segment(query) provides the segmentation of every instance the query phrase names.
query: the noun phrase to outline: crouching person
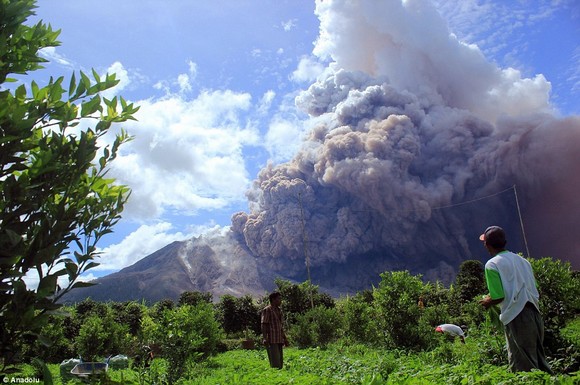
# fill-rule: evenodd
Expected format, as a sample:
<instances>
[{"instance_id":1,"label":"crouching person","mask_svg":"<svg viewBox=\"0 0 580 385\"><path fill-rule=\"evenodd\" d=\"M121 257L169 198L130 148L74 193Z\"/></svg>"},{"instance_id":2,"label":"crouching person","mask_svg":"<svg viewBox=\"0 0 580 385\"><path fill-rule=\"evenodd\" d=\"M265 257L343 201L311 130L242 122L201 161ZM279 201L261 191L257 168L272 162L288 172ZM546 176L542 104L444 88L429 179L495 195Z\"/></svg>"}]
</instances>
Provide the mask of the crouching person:
<instances>
[{"instance_id":1,"label":"crouching person","mask_svg":"<svg viewBox=\"0 0 580 385\"><path fill-rule=\"evenodd\" d=\"M465 344L465 336L464 332L462 328L456 325L452 324L444 324L437 326L435 329L436 332L443 333L452 337L452 338L459 337L460 341L464 344Z\"/></svg>"}]
</instances>

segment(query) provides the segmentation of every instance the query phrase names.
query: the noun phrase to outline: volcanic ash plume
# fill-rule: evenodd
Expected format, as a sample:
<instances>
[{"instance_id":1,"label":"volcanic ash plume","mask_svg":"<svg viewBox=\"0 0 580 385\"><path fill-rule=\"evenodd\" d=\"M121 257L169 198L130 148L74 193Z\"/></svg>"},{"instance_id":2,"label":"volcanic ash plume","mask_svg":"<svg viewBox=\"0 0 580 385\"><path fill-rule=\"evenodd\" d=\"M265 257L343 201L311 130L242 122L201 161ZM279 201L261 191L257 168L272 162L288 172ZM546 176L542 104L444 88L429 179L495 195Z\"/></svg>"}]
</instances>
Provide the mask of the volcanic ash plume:
<instances>
[{"instance_id":1,"label":"volcanic ash plume","mask_svg":"<svg viewBox=\"0 0 580 385\"><path fill-rule=\"evenodd\" d=\"M264 168L249 195L253 210L249 213L238 213L233 216L232 229L256 256L273 269L289 274L303 272L306 255L314 267L355 258L362 264L366 255L381 254L398 266L436 266L441 260L453 266L482 252L475 238L492 220L512 231L519 231L518 213L504 200L482 200L460 210L443 208L475 200L517 186L532 253L574 260L580 247L575 233L580 227L580 206L575 202L580 186L580 118L557 119L551 114L547 99L549 85L541 75L533 79L523 79L515 69L501 70L486 61L476 47L463 45L452 36L432 7L424 1L359 1L325 1L317 3L317 12L321 20L321 34L314 52L334 60L323 77L297 98L297 105L309 114L317 123L299 153L288 163ZM525 251L520 244L511 243L517 251Z\"/></svg>"}]
</instances>

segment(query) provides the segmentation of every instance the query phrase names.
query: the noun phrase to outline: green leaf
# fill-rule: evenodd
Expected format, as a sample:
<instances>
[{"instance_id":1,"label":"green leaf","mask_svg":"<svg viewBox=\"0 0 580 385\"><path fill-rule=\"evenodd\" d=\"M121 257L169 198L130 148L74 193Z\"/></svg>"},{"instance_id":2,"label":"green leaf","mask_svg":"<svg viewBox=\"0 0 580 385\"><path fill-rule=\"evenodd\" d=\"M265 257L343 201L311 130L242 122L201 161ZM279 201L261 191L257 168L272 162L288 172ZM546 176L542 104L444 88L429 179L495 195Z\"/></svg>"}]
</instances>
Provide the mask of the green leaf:
<instances>
[{"instance_id":1,"label":"green leaf","mask_svg":"<svg viewBox=\"0 0 580 385\"><path fill-rule=\"evenodd\" d=\"M16 89L15 94L16 99L22 100L26 99L26 89L24 85L21 85Z\"/></svg>"},{"instance_id":2,"label":"green leaf","mask_svg":"<svg viewBox=\"0 0 580 385\"><path fill-rule=\"evenodd\" d=\"M100 265L100 263L95 262L91 262L89 263L84 267L83 272L84 272L92 268L96 267Z\"/></svg>"},{"instance_id":3,"label":"green leaf","mask_svg":"<svg viewBox=\"0 0 580 385\"><path fill-rule=\"evenodd\" d=\"M102 82L100 81L100 77L99 75L93 67L92 72L93 76L96 82L98 83Z\"/></svg>"},{"instance_id":4,"label":"green leaf","mask_svg":"<svg viewBox=\"0 0 580 385\"><path fill-rule=\"evenodd\" d=\"M76 88L76 79L74 71L71 76L70 82L69 85L69 91L68 89L69 96L72 96Z\"/></svg>"},{"instance_id":5,"label":"green leaf","mask_svg":"<svg viewBox=\"0 0 580 385\"><path fill-rule=\"evenodd\" d=\"M87 89L84 83L81 78L81 80L79 80L78 86L75 93L72 97L71 100L76 100L84 96L85 93Z\"/></svg>"},{"instance_id":6,"label":"green leaf","mask_svg":"<svg viewBox=\"0 0 580 385\"><path fill-rule=\"evenodd\" d=\"M42 371L42 376L44 385L52 385L54 384L52 374L46 363L37 358L33 358L32 362L33 362L36 367L40 367ZM46 337L41 336L40 334L39 338L42 343L46 346L52 346L53 342ZM48 341L48 345L46 344Z\"/></svg>"},{"instance_id":7,"label":"green leaf","mask_svg":"<svg viewBox=\"0 0 580 385\"><path fill-rule=\"evenodd\" d=\"M76 277L77 275L78 269L78 265L75 263L71 261L65 263L65 268L69 276L69 278Z\"/></svg>"},{"instance_id":8,"label":"green leaf","mask_svg":"<svg viewBox=\"0 0 580 385\"><path fill-rule=\"evenodd\" d=\"M37 295L41 297L45 297L52 294L56 291L57 281L58 276L56 275L47 275L40 280L37 290Z\"/></svg>"},{"instance_id":9,"label":"green leaf","mask_svg":"<svg viewBox=\"0 0 580 385\"><path fill-rule=\"evenodd\" d=\"M32 81L31 84L31 89L33 98L38 100L39 87L35 81Z\"/></svg>"},{"instance_id":10,"label":"green leaf","mask_svg":"<svg viewBox=\"0 0 580 385\"><path fill-rule=\"evenodd\" d=\"M90 287L96 285L96 283L88 282L78 281L80 282L75 282L71 288L72 289L77 288Z\"/></svg>"},{"instance_id":11,"label":"green leaf","mask_svg":"<svg viewBox=\"0 0 580 385\"><path fill-rule=\"evenodd\" d=\"M91 86L91 82L89 78L85 73L81 71L80 73L81 77L81 83L84 87L84 88L88 90Z\"/></svg>"},{"instance_id":12,"label":"green leaf","mask_svg":"<svg viewBox=\"0 0 580 385\"><path fill-rule=\"evenodd\" d=\"M53 345L53 341L50 339L51 338L46 336L41 334L42 335L38 335L38 339L40 343L46 347L49 347Z\"/></svg>"},{"instance_id":13,"label":"green leaf","mask_svg":"<svg viewBox=\"0 0 580 385\"><path fill-rule=\"evenodd\" d=\"M81 111L81 117L86 117L96 112L96 111L100 111L102 110L101 105L101 99L99 95L94 96L90 101L83 103L82 102Z\"/></svg>"}]
</instances>

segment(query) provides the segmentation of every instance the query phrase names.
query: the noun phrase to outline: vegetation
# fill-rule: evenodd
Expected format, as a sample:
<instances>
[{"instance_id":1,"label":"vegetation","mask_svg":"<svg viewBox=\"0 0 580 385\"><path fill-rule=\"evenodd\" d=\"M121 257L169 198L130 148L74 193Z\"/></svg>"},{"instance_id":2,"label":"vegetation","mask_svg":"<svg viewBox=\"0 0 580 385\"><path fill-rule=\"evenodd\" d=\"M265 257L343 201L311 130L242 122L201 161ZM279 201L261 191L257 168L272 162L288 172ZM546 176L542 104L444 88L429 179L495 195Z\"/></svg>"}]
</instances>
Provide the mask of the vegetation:
<instances>
[{"instance_id":1,"label":"vegetation","mask_svg":"<svg viewBox=\"0 0 580 385\"><path fill-rule=\"evenodd\" d=\"M25 363L40 359L51 364L53 383L59 382L58 363L64 359L82 355L88 359L101 360L111 355L123 354L129 357L131 369L108 371L108 381L130 384L260 384L264 383L331 384L486 384L504 383L571 384L580 380L579 317L580 308L575 293L580 294L580 280L567 263L546 259L531 261L544 267L542 273L537 273L540 292L558 295L559 318L546 316L546 329L552 336L552 345L545 344L549 361L557 375L552 377L542 372L512 374L508 371L503 331L496 321L497 313L485 312L477 302L481 296L480 290L472 291L473 298L465 297L466 287L462 282L479 282L480 269L469 269L472 273L461 276L449 288L437 283L424 283L420 277L405 272L385 272L377 288L336 300L319 291L313 284L277 280L278 291L292 294L281 304L287 320L286 326L292 347L285 350L285 368L281 371L269 370L264 349L240 350L240 341L250 336L259 341L259 331L255 327L266 298L224 296L214 304L208 302L209 293L185 292L177 303L170 300L161 301L149 307L135 302L115 303L99 303L89 299L65 308L68 314L56 316L42 331L55 341L48 350L33 344L25 345ZM464 325L468 336L465 344L434 332L435 326L445 321ZM543 296L542 303L547 315L555 302ZM154 361L148 361L143 355L153 351ZM43 376L40 369L29 368L37 377ZM555 279L566 293L553 288ZM64 383L77 381L65 378ZM473 260L465 263L473 267Z\"/></svg>"},{"instance_id":2,"label":"vegetation","mask_svg":"<svg viewBox=\"0 0 580 385\"><path fill-rule=\"evenodd\" d=\"M98 146L113 124L132 119L137 108L120 97L102 98L99 94L119 83L112 74L102 78L93 70L93 79L81 72L78 80L74 73L65 89L63 76L57 79L50 78L44 87L36 83L21 84L12 76L23 75L40 68L45 60L37 54L41 48L58 46L58 32L41 22L31 27L23 23L33 14L34 0L11 1L3 0L0 4L1 33L0 38L0 322L0 367L6 367L20 359L22 340L45 340L39 332L59 306L57 300L71 289L85 284L78 281L79 275L96 266L96 245L111 229L119 219L129 192L127 187L115 184L113 179L105 179L108 165L116 156L119 146L130 139L124 132L118 133L110 146ZM35 288L28 286L25 280L35 276L38 283Z\"/></svg>"}]
</instances>

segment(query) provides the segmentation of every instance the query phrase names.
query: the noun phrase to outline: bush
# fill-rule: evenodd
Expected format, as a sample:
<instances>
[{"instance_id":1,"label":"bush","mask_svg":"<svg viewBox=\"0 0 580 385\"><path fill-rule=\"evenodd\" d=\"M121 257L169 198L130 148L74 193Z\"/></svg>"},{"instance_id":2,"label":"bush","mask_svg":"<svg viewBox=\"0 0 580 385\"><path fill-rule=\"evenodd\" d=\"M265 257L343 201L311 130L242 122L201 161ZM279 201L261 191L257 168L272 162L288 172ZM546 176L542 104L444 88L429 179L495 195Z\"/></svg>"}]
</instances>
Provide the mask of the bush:
<instances>
[{"instance_id":1,"label":"bush","mask_svg":"<svg viewBox=\"0 0 580 385\"><path fill-rule=\"evenodd\" d=\"M41 341L37 340L31 350L31 356L36 357L48 363L60 363L65 358L74 356L73 343L65 337L65 330L63 326L66 319L71 317L53 316L49 316L49 324L42 326L41 335L43 339L51 342L47 345L42 343Z\"/></svg>"},{"instance_id":2,"label":"bush","mask_svg":"<svg viewBox=\"0 0 580 385\"><path fill-rule=\"evenodd\" d=\"M223 295L216 306L217 316L220 323L225 332L230 335L242 334L242 332L249 332L256 334L260 334L260 314L258 306L254 302L252 297L248 295L238 298L231 295Z\"/></svg>"},{"instance_id":3,"label":"bush","mask_svg":"<svg viewBox=\"0 0 580 385\"><path fill-rule=\"evenodd\" d=\"M297 316L295 324L291 328L289 333L291 340L297 344L301 348L318 346L319 347L325 347L330 343L337 339L340 325L340 318L335 308L330 309L323 306L318 306L302 314Z\"/></svg>"},{"instance_id":4,"label":"bush","mask_svg":"<svg viewBox=\"0 0 580 385\"><path fill-rule=\"evenodd\" d=\"M384 341L388 346L397 348L422 349L428 345L428 336L431 330L427 330L424 324L417 325L421 315L421 309L418 305L418 300L424 291L423 284L420 276L413 276L407 271L381 273L381 281L374 293L379 329L384 332Z\"/></svg>"},{"instance_id":5,"label":"bush","mask_svg":"<svg viewBox=\"0 0 580 385\"><path fill-rule=\"evenodd\" d=\"M466 260L460 266L459 271L455 280L455 286L458 297L458 299L462 305L469 302L476 297L486 293L487 289L484 273L484 266L479 260Z\"/></svg>"},{"instance_id":6,"label":"bush","mask_svg":"<svg viewBox=\"0 0 580 385\"><path fill-rule=\"evenodd\" d=\"M93 361L97 355L105 355L105 350L106 342L109 336L109 332L105 328L103 321L100 317L94 315L88 317L85 322L81 327L79 334L75 342L75 348L79 355L86 361Z\"/></svg>"},{"instance_id":7,"label":"bush","mask_svg":"<svg viewBox=\"0 0 580 385\"><path fill-rule=\"evenodd\" d=\"M539 260L531 259L529 260L532 265L540 294L540 310L543 316L545 327L545 337L544 344L548 356L557 359L565 359L562 354L567 354L561 350L565 344L560 333L566 326L580 311L580 280L571 269L570 263L549 258L537 259Z\"/></svg>"},{"instance_id":8,"label":"bush","mask_svg":"<svg viewBox=\"0 0 580 385\"><path fill-rule=\"evenodd\" d=\"M284 313L286 321L290 324L294 323L297 316L305 313L314 307L323 306L327 308L331 308L335 307L334 300L328 294L319 292L319 287L308 282L304 282L300 284L294 284L288 281L276 278L275 282L282 296L283 302L281 308ZM263 303L270 303L267 297L262 300Z\"/></svg>"},{"instance_id":9,"label":"bush","mask_svg":"<svg viewBox=\"0 0 580 385\"><path fill-rule=\"evenodd\" d=\"M217 321L211 304L204 301L195 306L185 305L163 311L159 323L155 323L152 318L146 317L143 324L143 329L145 340L161 346L161 353L168 363L168 379L171 384L184 375L187 369L187 364L197 362L208 356L217 352L218 345L222 337L222 332Z\"/></svg>"},{"instance_id":10,"label":"bush","mask_svg":"<svg viewBox=\"0 0 580 385\"><path fill-rule=\"evenodd\" d=\"M110 306L113 312L114 321L126 325L130 334L134 336L138 334L140 330L141 320L146 309L147 308L143 305L133 301L126 302L120 303L115 302L111 303Z\"/></svg>"},{"instance_id":11,"label":"bush","mask_svg":"<svg viewBox=\"0 0 580 385\"><path fill-rule=\"evenodd\" d=\"M570 263L548 258L544 258L538 260L530 259L540 293L540 309L544 317L544 321L546 324L546 329L561 329L580 312L580 279L576 277L571 269Z\"/></svg>"},{"instance_id":12,"label":"bush","mask_svg":"<svg viewBox=\"0 0 580 385\"><path fill-rule=\"evenodd\" d=\"M190 291L182 292L178 301L178 305L181 306L186 305L195 306L203 302L208 303L212 303L212 294L208 292Z\"/></svg>"},{"instance_id":13,"label":"bush","mask_svg":"<svg viewBox=\"0 0 580 385\"><path fill-rule=\"evenodd\" d=\"M377 343L379 336L375 319L375 311L372 305L372 296L366 298L360 293L353 297L344 299L337 304L337 308L343 319L342 326L343 337L347 340L354 343L364 343L373 345Z\"/></svg>"}]
</instances>

